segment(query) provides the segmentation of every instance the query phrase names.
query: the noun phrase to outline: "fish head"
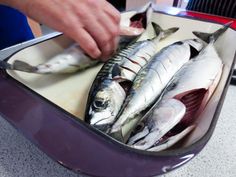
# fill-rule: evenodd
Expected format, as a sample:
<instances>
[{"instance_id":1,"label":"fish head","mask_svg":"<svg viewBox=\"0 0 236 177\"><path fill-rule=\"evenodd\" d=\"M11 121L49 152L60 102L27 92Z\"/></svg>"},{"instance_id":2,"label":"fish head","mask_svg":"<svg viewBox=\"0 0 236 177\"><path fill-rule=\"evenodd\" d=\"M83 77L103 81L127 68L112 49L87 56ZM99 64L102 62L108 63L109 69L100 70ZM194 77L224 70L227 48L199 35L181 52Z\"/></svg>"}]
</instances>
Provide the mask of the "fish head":
<instances>
[{"instance_id":1,"label":"fish head","mask_svg":"<svg viewBox=\"0 0 236 177\"><path fill-rule=\"evenodd\" d=\"M112 124L113 124L126 96L125 92L118 82L114 81L110 81L107 83L101 84L100 88L97 90L99 90L94 97L94 98L90 106L89 113L90 120L90 124L99 129L103 131L107 131Z\"/></svg>"},{"instance_id":2,"label":"fish head","mask_svg":"<svg viewBox=\"0 0 236 177\"><path fill-rule=\"evenodd\" d=\"M152 113L145 121L145 119L141 122L138 125L133 133L133 136L130 137L128 143L131 147L133 147L137 149L147 150L149 148L153 146L158 142L162 140L162 139L165 135L167 133L181 121L186 112L186 108L184 104L180 101L175 99L166 99L168 100L163 100L157 105L158 106L153 108ZM143 123L144 125L141 124ZM137 132L138 129L138 134Z\"/></svg>"}]
</instances>

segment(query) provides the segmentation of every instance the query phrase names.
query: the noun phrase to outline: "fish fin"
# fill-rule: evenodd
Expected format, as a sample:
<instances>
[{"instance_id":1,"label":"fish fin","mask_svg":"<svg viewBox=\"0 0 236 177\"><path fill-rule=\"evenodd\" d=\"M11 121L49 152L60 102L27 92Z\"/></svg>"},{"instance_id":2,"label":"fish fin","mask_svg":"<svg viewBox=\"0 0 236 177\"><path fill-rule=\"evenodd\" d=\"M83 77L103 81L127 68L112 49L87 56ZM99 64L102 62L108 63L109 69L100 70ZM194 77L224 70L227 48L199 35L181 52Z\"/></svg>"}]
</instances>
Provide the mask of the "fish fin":
<instances>
[{"instance_id":1,"label":"fish fin","mask_svg":"<svg viewBox=\"0 0 236 177\"><path fill-rule=\"evenodd\" d=\"M161 35L160 39L163 39L174 33L180 29L177 27L175 27L164 30L156 23L154 22L152 22L152 25L156 36L157 36Z\"/></svg>"},{"instance_id":2,"label":"fish fin","mask_svg":"<svg viewBox=\"0 0 236 177\"><path fill-rule=\"evenodd\" d=\"M118 80L119 85L123 88L126 94L127 95L133 83L131 82L133 81L123 79L119 79L121 80Z\"/></svg>"},{"instance_id":3,"label":"fish fin","mask_svg":"<svg viewBox=\"0 0 236 177\"><path fill-rule=\"evenodd\" d=\"M33 73L37 72L37 68L25 62L17 60L15 60L12 65L12 69L15 70L22 71L26 72Z\"/></svg>"},{"instance_id":4,"label":"fish fin","mask_svg":"<svg viewBox=\"0 0 236 177\"><path fill-rule=\"evenodd\" d=\"M196 57L199 53L199 52L196 48L191 45L189 45L190 47L190 58L192 58Z\"/></svg>"},{"instance_id":5,"label":"fish fin","mask_svg":"<svg viewBox=\"0 0 236 177\"><path fill-rule=\"evenodd\" d=\"M4 61L0 61L0 69L5 69L12 70L13 67L12 64L8 63Z\"/></svg>"},{"instance_id":6,"label":"fish fin","mask_svg":"<svg viewBox=\"0 0 236 177\"><path fill-rule=\"evenodd\" d=\"M212 33L206 33L202 32L194 31L192 33L199 38L207 43L214 43L226 30L230 27L233 22L232 20L231 22L227 23L222 27L216 31Z\"/></svg>"},{"instance_id":7,"label":"fish fin","mask_svg":"<svg viewBox=\"0 0 236 177\"><path fill-rule=\"evenodd\" d=\"M113 66L112 71L112 78L114 78L121 75L121 71L119 65L117 63Z\"/></svg>"},{"instance_id":8,"label":"fish fin","mask_svg":"<svg viewBox=\"0 0 236 177\"><path fill-rule=\"evenodd\" d=\"M187 110L179 125L176 126L173 131L176 132L178 132L184 124L184 126L186 126L190 125L195 119L199 113L200 112L202 111L202 103L207 93L208 89L204 88L199 88L197 89L193 89L179 94L174 97L175 98L178 100L179 100L186 106L186 110Z\"/></svg>"}]
</instances>

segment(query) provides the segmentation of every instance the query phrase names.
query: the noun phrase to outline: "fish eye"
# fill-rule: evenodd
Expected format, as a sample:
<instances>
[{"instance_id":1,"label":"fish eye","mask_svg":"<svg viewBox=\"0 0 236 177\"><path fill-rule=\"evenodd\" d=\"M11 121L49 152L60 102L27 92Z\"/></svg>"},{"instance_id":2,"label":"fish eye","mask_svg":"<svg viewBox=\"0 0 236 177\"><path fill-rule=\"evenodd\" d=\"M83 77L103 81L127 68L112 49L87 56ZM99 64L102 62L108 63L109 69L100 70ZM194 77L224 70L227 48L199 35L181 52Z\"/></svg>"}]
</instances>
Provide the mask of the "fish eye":
<instances>
[{"instance_id":1,"label":"fish eye","mask_svg":"<svg viewBox=\"0 0 236 177\"><path fill-rule=\"evenodd\" d=\"M106 108L107 107L107 103L105 101L101 100L95 100L93 104L94 108L98 109L102 108Z\"/></svg>"},{"instance_id":2,"label":"fish eye","mask_svg":"<svg viewBox=\"0 0 236 177\"><path fill-rule=\"evenodd\" d=\"M139 133L140 132L144 129L145 125L143 122L140 122L136 127L134 131L135 133Z\"/></svg>"}]
</instances>

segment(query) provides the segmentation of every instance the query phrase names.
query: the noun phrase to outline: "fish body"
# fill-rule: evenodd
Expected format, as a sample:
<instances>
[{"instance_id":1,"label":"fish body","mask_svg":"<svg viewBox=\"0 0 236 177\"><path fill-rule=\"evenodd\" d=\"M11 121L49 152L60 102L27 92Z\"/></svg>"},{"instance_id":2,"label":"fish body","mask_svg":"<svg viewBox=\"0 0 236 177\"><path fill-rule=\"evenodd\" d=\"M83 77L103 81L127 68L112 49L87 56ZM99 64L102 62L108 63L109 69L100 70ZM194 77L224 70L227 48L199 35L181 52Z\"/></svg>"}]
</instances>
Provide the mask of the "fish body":
<instances>
[{"instance_id":1,"label":"fish body","mask_svg":"<svg viewBox=\"0 0 236 177\"><path fill-rule=\"evenodd\" d=\"M128 91L132 84L133 79L141 68L146 65L151 58L156 52L156 48L160 40L166 37L174 32L178 30L178 28L174 28L168 29L164 31L157 25L153 23L154 29L156 32L157 36L150 40L139 41L128 46L125 49L121 50L106 63L104 65L101 69L97 75L93 84L90 90L85 117L86 117L86 121L95 127L103 131L107 132L108 130L107 128L113 124L115 120L118 113L117 108L121 108L123 102L118 101L114 108L113 110L110 103L113 96L114 95L110 93L110 98L104 95L108 95L105 90L112 90L106 87L111 87L111 83L115 82L120 85L120 91L122 88L125 93ZM105 107L98 109L94 109L93 105L98 101L96 100L103 100ZM104 118L103 114L109 115L107 112L110 112L109 117ZM123 100L125 100L126 94L124 98L122 95ZM116 91L111 91L113 93ZM104 94L99 94L102 92Z\"/></svg>"},{"instance_id":2,"label":"fish body","mask_svg":"<svg viewBox=\"0 0 236 177\"><path fill-rule=\"evenodd\" d=\"M92 60L89 56L85 54L79 46L78 44L72 44L72 45L62 52L62 53L58 54L45 63L34 66L29 65L29 64L19 60L15 60L12 65L12 69L26 72L42 74L63 73L71 73L80 70L80 71L88 68L94 66L99 63L97 60Z\"/></svg>"},{"instance_id":3,"label":"fish body","mask_svg":"<svg viewBox=\"0 0 236 177\"><path fill-rule=\"evenodd\" d=\"M198 52L203 48L203 43L196 39L191 40L180 41L173 44L164 48L152 58L152 60L138 73L133 82L133 86L131 88L123 106L122 110L119 114L118 119L112 127L110 134L115 138L123 142L126 142L130 135L130 134L137 124L142 118L150 107L152 107L157 101L165 88L174 75L192 56L192 51Z\"/></svg>"}]
</instances>

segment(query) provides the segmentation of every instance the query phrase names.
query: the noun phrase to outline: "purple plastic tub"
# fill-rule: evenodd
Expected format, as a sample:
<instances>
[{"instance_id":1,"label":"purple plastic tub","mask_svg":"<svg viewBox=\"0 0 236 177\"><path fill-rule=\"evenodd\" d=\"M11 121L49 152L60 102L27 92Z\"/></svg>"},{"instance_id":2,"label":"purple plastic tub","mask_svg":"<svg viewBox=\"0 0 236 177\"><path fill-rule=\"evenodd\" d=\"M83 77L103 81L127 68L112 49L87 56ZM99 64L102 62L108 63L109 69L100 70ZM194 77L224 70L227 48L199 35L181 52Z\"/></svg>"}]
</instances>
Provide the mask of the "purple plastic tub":
<instances>
[{"instance_id":1,"label":"purple plastic tub","mask_svg":"<svg viewBox=\"0 0 236 177\"><path fill-rule=\"evenodd\" d=\"M159 152L149 152L140 150L136 150L120 143L108 136L88 125L83 120L83 112L89 87L92 82L99 67L90 69L82 73L73 74L64 76L60 75L50 76L23 73L19 72L9 72L4 70L0 70L0 114L29 139L33 143L50 157L64 166L74 171L93 176L116 177L141 177L152 176L162 174L172 170L182 165L190 160L201 151L213 133L229 83L235 60L235 52L236 46L233 45L232 38L236 38L236 33L232 26L216 43L216 47L224 63L223 75L217 88L204 111L199 117L196 122L198 126L177 148ZM155 21L165 28L175 26L180 27L179 31L168 39L165 43L187 38L192 37L191 31L213 31L221 26L214 21L226 23L227 19L195 13L178 12L177 15L169 15L165 13L156 12L153 17L153 21ZM20 59L35 63L40 62L58 53L68 46L72 42L61 35L59 35L53 38L49 38L19 51L6 58L10 62L16 59ZM67 104L70 100L75 100L73 103ZM222 45L227 45L228 47L223 49ZM78 104L74 103L78 100Z\"/></svg>"}]
</instances>

